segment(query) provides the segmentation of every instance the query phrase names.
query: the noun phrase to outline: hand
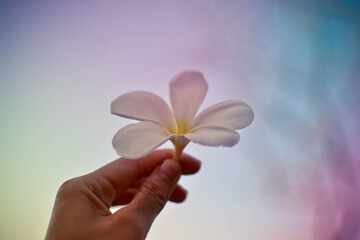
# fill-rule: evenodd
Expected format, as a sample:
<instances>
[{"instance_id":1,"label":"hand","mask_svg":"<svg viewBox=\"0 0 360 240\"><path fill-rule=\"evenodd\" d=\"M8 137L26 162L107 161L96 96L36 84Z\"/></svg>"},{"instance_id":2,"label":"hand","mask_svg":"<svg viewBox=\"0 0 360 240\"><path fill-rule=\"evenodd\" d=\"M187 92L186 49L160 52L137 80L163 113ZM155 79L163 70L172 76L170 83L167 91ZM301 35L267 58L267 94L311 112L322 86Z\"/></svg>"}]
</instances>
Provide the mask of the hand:
<instances>
[{"instance_id":1,"label":"hand","mask_svg":"<svg viewBox=\"0 0 360 240\"><path fill-rule=\"evenodd\" d=\"M187 191L177 184L181 174L194 174L200 169L200 161L183 153L179 162L173 161L173 150L158 150L141 159L131 160L121 158L89 174L66 181L58 191L46 237L47 240L68 239L105 239L138 240L145 238L154 220L168 200L175 202L181 202L185 200ZM113 206L128 204L114 213L108 209Z\"/></svg>"}]
</instances>

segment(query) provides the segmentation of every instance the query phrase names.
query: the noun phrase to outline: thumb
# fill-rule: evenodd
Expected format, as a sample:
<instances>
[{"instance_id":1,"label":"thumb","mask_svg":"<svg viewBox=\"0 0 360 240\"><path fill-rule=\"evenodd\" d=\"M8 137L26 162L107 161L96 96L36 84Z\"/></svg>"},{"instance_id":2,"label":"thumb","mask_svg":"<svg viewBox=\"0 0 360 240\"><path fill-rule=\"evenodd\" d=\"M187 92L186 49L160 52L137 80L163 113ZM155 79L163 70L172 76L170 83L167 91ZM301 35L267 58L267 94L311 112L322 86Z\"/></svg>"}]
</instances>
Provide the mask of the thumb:
<instances>
[{"instance_id":1,"label":"thumb","mask_svg":"<svg viewBox=\"0 0 360 240\"><path fill-rule=\"evenodd\" d=\"M180 164L176 161L172 159L168 159L163 162L160 167L155 169L151 175L145 180L137 193L129 205L127 206L129 211L143 224L140 225L144 226L146 232L149 230L151 225L156 217L161 211L172 194L180 177L181 173L181 168Z\"/></svg>"}]
</instances>

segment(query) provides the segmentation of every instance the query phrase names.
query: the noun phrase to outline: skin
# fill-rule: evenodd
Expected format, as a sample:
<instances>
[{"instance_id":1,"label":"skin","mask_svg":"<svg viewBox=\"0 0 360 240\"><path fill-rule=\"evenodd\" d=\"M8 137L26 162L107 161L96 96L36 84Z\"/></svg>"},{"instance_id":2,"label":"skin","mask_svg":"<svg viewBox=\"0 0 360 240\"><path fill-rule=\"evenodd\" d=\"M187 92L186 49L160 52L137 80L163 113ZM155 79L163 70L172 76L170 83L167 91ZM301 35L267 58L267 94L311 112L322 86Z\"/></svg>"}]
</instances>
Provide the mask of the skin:
<instances>
[{"instance_id":1,"label":"skin","mask_svg":"<svg viewBox=\"0 0 360 240\"><path fill-rule=\"evenodd\" d=\"M45 240L98 239L141 240L145 238L153 222L168 201L181 202L185 200L187 191L177 184L181 174L195 174L200 168L200 161L186 154L182 154L179 162L173 160L174 150L158 150L142 158L132 160L121 158L89 174L66 181L60 188L57 194L50 222ZM111 206L127 205L113 213L109 210Z\"/></svg>"}]
</instances>

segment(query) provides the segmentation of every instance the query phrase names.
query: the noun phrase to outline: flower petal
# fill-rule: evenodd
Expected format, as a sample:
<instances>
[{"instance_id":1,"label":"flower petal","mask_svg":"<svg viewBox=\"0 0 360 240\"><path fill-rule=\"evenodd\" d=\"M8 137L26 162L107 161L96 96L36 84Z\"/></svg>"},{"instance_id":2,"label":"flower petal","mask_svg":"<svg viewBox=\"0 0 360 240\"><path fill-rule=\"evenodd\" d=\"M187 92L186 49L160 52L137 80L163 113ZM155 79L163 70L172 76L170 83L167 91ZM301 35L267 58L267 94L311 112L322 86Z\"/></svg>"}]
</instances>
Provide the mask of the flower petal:
<instances>
[{"instance_id":1,"label":"flower petal","mask_svg":"<svg viewBox=\"0 0 360 240\"><path fill-rule=\"evenodd\" d=\"M227 146L229 147L234 145L239 142L240 137L238 133L230 129L225 128L216 126L203 126L205 127L200 127L193 129L191 133L185 134L183 135L189 140L203 145L214 146Z\"/></svg>"},{"instance_id":2,"label":"flower petal","mask_svg":"<svg viewBox=\"0 0 360 240\"><path fill-rule=\"evenodd\" d=\"M206 109L200 113L194 120L191 125L194 127L208 125L219 126L227 128L234 130L244 128L250 124L254 120L254 115L253 111L249 105L242 101L238 100L229 100L214 105Z\"/></svg>"},{"instance_id":3,"label":"flower petal","mask_svg":"<svg viewBox=\"0 0 360 240\"><path fill-rule=\"evenodd\" d=\"M172 128L176 126L175 120L170 108L164 100L158 96L152 93L144 91L136 91L127 93L120 96L111 103L111 113L123 117L138 120L145 120L160 123L169 128Z\"/></svg>"},{"instance_id":4,"label":"flower petal","mask_svg":"<svg viewBox=\"0 0 360 240\"><path fill-rule=\"evenodd\" d=\"M184 71L174 76L169 85L170 89L170 97L171 105L175 115L177 122L183 124L188 125L193 119L205 97L208 87L207 83L201 73L197 71Z\"/></svg>"},{"instance_id":5,"label":"flower petal","mask_svg":"<svg viewBox=\"0 0 360 240\"><path fill-rule=\"evenodd\" d=\"M119 130L115 135L112 142L114 148L120 156L127 158L132 159L138 158L146 155L161 145L173 136L168 133L163 127L157 124L150 122L146 121L134 124L130 124Z\"/></svg>"}]
</instances>

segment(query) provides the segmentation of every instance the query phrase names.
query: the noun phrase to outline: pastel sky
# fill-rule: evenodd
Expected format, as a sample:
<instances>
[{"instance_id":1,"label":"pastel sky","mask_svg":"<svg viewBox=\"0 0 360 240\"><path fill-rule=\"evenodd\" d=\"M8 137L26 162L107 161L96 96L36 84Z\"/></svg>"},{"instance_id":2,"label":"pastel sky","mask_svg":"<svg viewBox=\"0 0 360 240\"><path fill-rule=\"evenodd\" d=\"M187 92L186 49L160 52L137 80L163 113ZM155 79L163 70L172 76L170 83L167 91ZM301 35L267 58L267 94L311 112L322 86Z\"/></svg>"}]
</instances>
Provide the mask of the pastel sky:
<instances>
[{"instance_id":1,"label":"pastel sky","mask_svg":"<svg viewBox=\"0 0 360 240\"><path fill-rule=\"evenodd\" d=\"M156 220L148 236L149 240L217 239L286 240L355 240L360 238L360 153L359 149L360 85L360 1L342 1L251 0L231 1L200 0L171 1L1 1L0 9L0 239L44 239L57 189L66 180L92 171L118 158L110 143L116 131L132 121L110 115L110 102L121 94L134 90L145 90L158 94L168 101L168 81L177 73L186 69L200 70L208 80L209 90L201 109L224 100L241 99L253 107L256 119L249 127L240 131L241 142L232 148L211 148L190 143L184 151L202 160L202 170L196 175L183 177L179 182L190 191L188 198L183 204L169 203Z\"/></svg>"}]
</instances>

